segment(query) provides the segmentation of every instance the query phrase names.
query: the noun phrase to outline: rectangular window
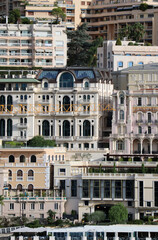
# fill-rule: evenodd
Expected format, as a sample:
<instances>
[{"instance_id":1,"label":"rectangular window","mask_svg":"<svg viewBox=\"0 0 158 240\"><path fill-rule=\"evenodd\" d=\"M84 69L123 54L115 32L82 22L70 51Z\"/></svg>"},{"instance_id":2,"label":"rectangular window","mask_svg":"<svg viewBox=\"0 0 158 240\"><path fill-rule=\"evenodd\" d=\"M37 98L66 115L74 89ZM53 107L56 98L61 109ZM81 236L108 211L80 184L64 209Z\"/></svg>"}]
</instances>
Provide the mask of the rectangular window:
<instances>
[{"instance_id":1,"label":"rectangular window","mask_svg":"<svg viewBox=\"0 0 158 240\"><path fill-rule=\"evenodd\" d=\"M54 209L57 210L58 210L58 203L54 203Z\"/></svg>"},{"instance_id":2,"label":"rectangular window","mask_svg":"<svg viewBox=\"0 0 158 240\"><path fill-rule=\"evenodd\" d=\"M62 168L60 168L59 171L60 175L65 175L66 173L66 169Z\"/></svg>"},{"instance_id":3,"label":"rectangular window","mask_svg":"<svg viewBox=\"0 0 158 240\"><path fill-rule=\"evenodd\" d=\"M111 181L109 180L105 180L104 183L104 198L110 198L111 196Z\"/></svg>"},{"instance_id":4,"label":"rectangular window","mask_svg":"<svg viewBox=\"0 0 158 240\"><path fill-rule=\"evenodd\" d=\"M77 197L77 180L71 180L71 197Z\"/></svg>"},{"instance_id":5,"label":"rectangular window","mask_svg":"<svg viewBox=\"0 0 158 240\"><path fill-rule=\"evenodd\" d=\"M56 36L60 36L61 35L61 31L56 31L55 34Z\"/></svg>"},{"instance_id":6,"label":"rectangular window","mask_svg":"<svg viewBox=\"0 0 158 240\"><path fill-rule=\"evenodd\" d=\"M155 181L154 184L154 197L155 203L155 207L158 207L158 181Z\"/></svg>"},{"instance_id":7,"label":"rectangular window","mask_svg":"<svg viewBox=\"0 0 158 240\"><path fill-rule=\"evenodd\" d=\"M134 197L134 181L132 180L126 180L126 199L133 199Z\"/></svg>"},{"instance_id":8,"label":"rectangular window","mask_svg":"<svg viewBox=\"0 0 158 240\"><path fill-rule=\"evenodd\" d=\"M40 219L44 219L44 214L40 214Z\"/></svg>"},{"instance_id":9,"label":"rectangular window","mask_svg":"<svg viewBox=\"0 0 158 240\"><path fill-rule=\"evenodd\" d=\"M138 100L138 106L141 106L142 104L142 98L139 97Z\"/></svg>"},{"instance_id":10,"label":"rectangular window","mask_svg":"<svg viewBox=\"0 0 158 240\"><path fill-rule=\"evenodd\" d=\"M83 188L82 197L85 198L89 198L89 180L83 180Z\"/></svg>"},{"instance_id":11,"label":"rectangular window","mask_svg":"<svg viewBox=\"0 0 158 240\"><path fill-rule=\"evenodd\" d=\"M40 203L40 210L44 210L44 203Z\"/></svg>"},{"instance_id":12,"label":"rectangular window","mask_svg":"<svg viewBox=\"0 0 158 240\"><path fill-rule=\"evenodd\" d=\"M26 203L22 203L22 210L25 210L26 208Z\"/></svg>"},{"instance_id":13,"label":"rectangular window","mask_svg":"<svg viewBox=\"0 0 158 240\"><path fill-rule=\"evenodd\" d=\"M35 203L31 203L30 208L32 209L30 210L35 210Z\"/></svg>"},{"instance_id":14,"label":"rectangular window","mask_svg":"<svg viewBox=\"0 0 158 240\"><path fill-rule=\"evenodd\" d=\"M10 210L14 210L14 203L10 203Z\"/></svg>"},{"instance_id":15,"label":"rectangular window","mask_svg":"<svg viewBox=\"0 0 158 240\"><path fill-rule=\"evenodd\" d=\"M121 180L116 180L115 183L115 198L121 198L121 197L122 193L121 195L122 191L122 184Z\"/></svg>"},{"instance_id":16,"label":"rectangular window","mask_svg":"<svg viewBox=\"0 0 158 240\"><path fill-rule=\"evenodd\" d=\"M94 180L93 183L93 198L100 198L100 181L98 180Z\"/></svg>"},{"instance_id":17,"label":"rectangular window","mask_svg":"<svg viewBox=\"0 0 158 240\"><path fill-rule=\"evenodd\" d=\"M139 205L142 206L143 206L143 181L140 181L139 184Z\"/></svg>"},{"instance_id":18,"label":"rectangular window","mask_svg":"<svg viewBox=\"0 0 158 240\"><path fill-rule=\"evenodd\" d=\"M123 62L121 61L119 62L118 63L118 67L123 67Z\"/></svg>"},{"instance_id":19,"label":"rectangular window","mask_svg":"<svg viewBox=\"0 0 158 240\"><path fill-rule=\"evenodd\" d=\"M64 42L62 41L56 41L56 46L64 46Z\"/></svg>"},{"instance_id":20,"label":"rectangular window","mask_svg":"<svg viewBox=\"0 0 158 240\"><path fill-rule=\"evenodd\" d=\"M60 180L60 190L65 190L65 180Z\"/></svg>"}]
</instances>

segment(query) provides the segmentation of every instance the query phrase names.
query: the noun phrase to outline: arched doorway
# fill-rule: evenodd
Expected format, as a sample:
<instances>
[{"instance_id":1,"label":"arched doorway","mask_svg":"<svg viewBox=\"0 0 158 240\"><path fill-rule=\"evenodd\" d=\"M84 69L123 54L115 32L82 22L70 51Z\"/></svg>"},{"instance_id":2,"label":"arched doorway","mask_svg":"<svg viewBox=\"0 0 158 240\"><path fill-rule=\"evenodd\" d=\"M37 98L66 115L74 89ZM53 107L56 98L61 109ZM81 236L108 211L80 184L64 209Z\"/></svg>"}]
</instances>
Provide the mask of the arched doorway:
<instances>
[{"instance_id":1,"label":"arched doorway","mask_svg":"<svg viewBox=\"0 0 158 240\"><path fill-rule=\"evenodd\" d=\"M7 110L10 111L12 110L13 100L12 101L12 96L10 95L8 95L7 100Z\"/></svg>"},{"instance_id":2,"label":"arched doorway","mask_svg":"<svg viewBox=\"0 0 158 240\"><path fill-rule=\"evenodd\" d=\"M63 123L63 136L70 136L70 122L67 120L66 119Z\"/></svg>"},{"instance_id":3,"label":"arched doorway","mask_svg":"<svg viewBox=\"0 0 158 240\"><path fill-rule=\"evenodd\" d=\"M67 112L70 111L70 98L68 96L64 96L63 101L63 111Z\"/></svg>"},{"instance_id":4,"label":"arched doorway","mask_svg":"<svg viewBox=\"0 0 158 240\"><path fill-rule=\"evenodd\" d=\"M90 127L91 125L89 121L87 120L86 119L83 123L83 136L90 136Z\"/></svg>"},{"instance_id":5,"label":"arched doorway","mask_svg":"<svg viewBox=\"0 0 158 240\"><path fill-rule=\"evenodd\" d=\"M50 125L49 121L45 120L44 120L42 124L42 135L45 136L49 136L50 134Z\"/></svg>"}]
</instances>

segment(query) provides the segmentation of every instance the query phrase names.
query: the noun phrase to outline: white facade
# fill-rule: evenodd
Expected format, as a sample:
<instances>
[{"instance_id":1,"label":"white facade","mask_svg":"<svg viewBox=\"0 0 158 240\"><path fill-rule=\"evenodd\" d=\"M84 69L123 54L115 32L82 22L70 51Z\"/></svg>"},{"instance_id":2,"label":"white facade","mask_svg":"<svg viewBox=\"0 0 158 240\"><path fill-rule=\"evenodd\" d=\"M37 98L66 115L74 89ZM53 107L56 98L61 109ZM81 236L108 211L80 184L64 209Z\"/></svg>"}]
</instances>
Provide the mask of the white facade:
<instances>
[{"instance_id":1,"label":"white facade","mask_svg":"<svg viewBox=\"0 0 158 240\"><path fill-rule=\"evenodd\" d=\"M0 105L6 106L1 112L1 126L0 139L9 141L10 140L26 141L34 136L42 135L47 139L54 139L59 146L65 146L72 149L91 149L104 148L108 147L108 138L110 131L111 116L109 113L108 106L110 102L113 86L111 83L106 83L107 79L104 79L99 71L93 69L71 68L69 69L58 69L42 71L37 77L38 80L34 79L0 79L2 96L1 94ZM10 122L8 126L12 126L7 128L7 122ZM7 107L9 110L12 105L11 111L7 111ZM105 132L105 136L104 138L103 132Z\"/></svg>"},{"instance_id":2,"label":"white facade","mask_svg":"<svg viewBox=\"0 0 158 240\"><path fill-rule=\"evenodd\" d=\"M66 27L61 25L45 24L0 24L0 66L7 66L14 67L12 66L25 67L62 67L66 66L67 62L67 36L65 32Z\"/></svg>"},{"instance_id":3,"label":"white facade","mask_svg":"<svg viewBox=\"0 0 158 240\"><path fill-rule=\"evenodd\" d=\"M137 65L142 65L146 64L157 63L158 61L158 47L156 46L145 46L142 44L138 46L133 45L132 47L128 45L130 41L122 41L122 45L116 45L116 41L106 41L103 43L103 47L98 48L97 53L98 58L97 65L99 68L103 68L108 69L112 71L116 71L131 67Z\"/></svg>"}]
</instances>

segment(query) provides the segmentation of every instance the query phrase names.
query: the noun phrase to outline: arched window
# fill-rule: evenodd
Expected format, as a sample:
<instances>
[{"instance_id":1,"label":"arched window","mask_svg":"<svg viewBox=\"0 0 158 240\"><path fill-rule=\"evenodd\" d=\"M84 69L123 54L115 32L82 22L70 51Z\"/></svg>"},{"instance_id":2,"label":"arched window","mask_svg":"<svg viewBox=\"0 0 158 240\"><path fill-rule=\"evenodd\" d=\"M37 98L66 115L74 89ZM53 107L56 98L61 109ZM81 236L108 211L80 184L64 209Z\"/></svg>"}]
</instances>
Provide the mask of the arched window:
<instances>
[{"instance_id":1,"label":"arched window","mask_svg":"<svg viewBox=\"0 0 158 240\"><path fill-rule=\"evenodd\" d=\"M83 123L83 136L90 136L90 129L91 125L89 121L87 120L86 119Z\"/></svg>"},{"instance_id":2,"label":"arched window","mask_svg":"<svg viewBox=\"0 0 158 240\"><path fill-rule=\"evenodd\" d=\"M8 184L8 190L11 190L12 188L11 184Z\"/></svg>"},{"instance_id":3,"label":"arched window","mask_svg":"<svg viewBox=\"0 0 158 240\"><path fill-rule=\"evenodd\" d=\"M124 104L124 95L122 93L120 96L120 104Z\"/></svg>"},{"instance_id":4,"label":"arched window","mask_svg":"<svg viewBox=\"0 0 158 240\"><path fill-rule=\"evenodd\" d=\"M124 142L122 140L118 140L117 143L117 150L124 150Z\"/></svg>"},{"instance_id":5,"label":"arched window","mask_svg":"<svg viewBox=\"0 0 158 240\"><path fill-rule=\"evenodd\" d=\"M133 62L131 61L132 62L128 62L128 67L132 67L133 66Z\"/></svg>"},{"instance_id":6,"label":"arched window","mask_svg":"<svg viewBox=\"0 0 158 240\"><path fill-rule=\"evenodd\" d=\"M64 162L64 155L62 155L62 159Z\"/></svg>"},{"instance_id":7,"label":"arched window","mask_svg":"<svg viewBox=\"0 0 158 240\"><path fill-rule=\"evenodd\" d=\"M48 89L48 82L44 82L44 88L47 89Z\"/></svg>"},{"instance_id":8,"label":"arched window","mask_svg":"<svg viewBox=\"0 0 158 240\"><path fill-rule=\"evenodd\" d=\"M140 111L138 114L138 121L141 122L142 120L142 113Z\"/></svg>"},{"instance_id":9,"label":"arched window","mask_svg":"<svg viewBox=\"0 0 158 240\"><path fill-rule=\"evenodd\" d=\"M64 73L60 76L59 83L59 87L62 88L73 88L74 83L72 74L68 73L70 72L66 72Z\"/></svg>"},{"instance_id":10,"label":"arched window","mask_svg":"<svg viewBox=\"0 0 158 240\"><path fill-rule=\"evenodd\" d=\"M12 96L10 95L8 95L7 100L7 110L10 111L12 110L13 100L12 101Z\"/></svg>"},{"instance_id":11,"label":"arched window","mask_svg":"<svg viewBox=\"0 0 158 240\"><path fill-rule=\"evenodd\" d=\"M70 122L67 120L66 119L63 123L63 136L70 136Z\"/></svg>"},{"instance_id":12,"label":"arched window","mask_svg":"<svg viewBox=\"0 0 158 240\"><path fill-rule=\"evenodd\" d=\"M26 102L27 99L27 95L24 95L24 99Z\"/></svg>"},{"instance_id":13,"label":"arched window","mask_svg":"<svg viewBox=\"0 0 158 240\"><path fill-rule=\"evenodd\" d=\"M138 134L142 134L142 127L140 126L138 126Z\"/></svg>"},{"instance_id":14,"label":"arched window","mask_svg":"<svg viewBox=\"0 0 158 240\"><path fill-rule=\"evenodd\" d=\"M12 180L12 171L10 170L8 170L8 174L9 180Z\"/></svg>"},{"instance_id":15,"label":"arched window","mask_svg":"<svg viewBox=\"0 0 158 240\"><path fill-rule=\"evenodd\" d=\"M23 118L20 118L20 124L23 124Z\"/></svg>"},{"instance_id":16,"label":"arched window","mask_svg":"<svg viewBox=\"0 0 158 240\"><path fill-rule=\"evenodd\" d=\"M33 170L29 170L28 173L28 181L34 180L34 171Z\"/></svg>"},{"instance_id":17,"label":"arched window","mask_svg":"<svg viewBox=\"0 0 158 240\"><path fill-rule=\"evenodd\" d=\"M26 159L24 155L21 155L20 158L20 162L23 163L24 163Z\"/></svg>"},{"instance_id":18,"label":"arched window","mask_svg":"<svg viewBox=\"0 0 158 240\"><path fill-rule=\"evenodd\" d=\"M2 119L0 121L0 136L5 136L5 121L6 120Z\"/></svg>"},{"instance_id":19,"label":"arched window","mask_svg":"<svg viewBox=\"0 0 158 240\"><path fill-rule=\"evenodd\" d=\"M5 97L6 96L2 95L0 97L0 111L5 111Z\"/></svg>"},{"instance_id":20,"label":"arched window","mask_svg":"<svg viewBox=\"0 0 158 240\"><path fill-rule=\"evenodd\" d=\"M31 162L36 162L36 157L37 156L33 155L31 157Z\"/></svg>"},{"instance_id":21,"label":"arched window","mask_svg":"<svg viewBox=\"0 0 158 240\"><path fill-rule=\"evenodd\" d=\"M23 100L23 95L20 95L20 100Z\"/></svg>"},{"instance_id":22,"label":"arched window","mask_svg":"<svg viewBox=\"0 0 158 240\"><path fill-rule=\"evenodd\" d=\"M124 111L122 110L120 110L120 120L124 120Z\"/></svg>"},{"instance_id":23,"label":"arched window","mask_svg":"<svg viewBox=\"0 0 158 240\"><path fill-rule=\"evenodd\" d=\"M137 64L142 65L143 65L143 62L140 62Z\"/></svg>"},{"instance_id":24,"label":"arched window","mask_svg":"<svg viewBox=\"0 0 158 240\"><path fill-rule=\"evenodd\" d=\"M83 95L83 100L86 101L86 95Z\"/></svg>"},{"instance_id":25,"label":"arched window","mask_svg":"<svg viewBox=\"0 0 158 240\"><path fill-rule=\"evenodd\" d=\"M88 95L87 98L88 101L90 101L90 95Z\"/></svg>"},{"instance_id":26,"label":"arched window","mask_svg":"<svg viewBox=\"0 0 158 240\"><path fill-rule=\"evenodd\" d=\"M7 136L12 136L12 121L13 120L9 119L7 121Z\"/></svg>"},{"instance_id":27,"label":"arched window","mask_svg":"<svg viewBox=\"0 0 158 240\"><path fill-rule=\"evenodd\" d=\"M61 155L59 155L59 161L61 161Z\"/></svg>"},{"instance_id":28,"label":"arched window","mask_svg":"<svg viewBox=\"0 0 158 240\"><path fill-rule=\"evenodd\" d=\"M19 181L23 180L23 171L22 170L18 170L17 173L17 180Z\"/></svg>"},{"instance_id":29,"label":"arched window","mask_svg":"<svg viewBox=\"0 0 158 240\"><path fill-rule=\"evenodd\" d=\"M20 184L17 185L17 190L20 191L22 191L22 185Z\"/></svg>"},{"instance_id":30,"label":"arched window","mask_svg":"<svg viewBox=\"0 0 158 240\"><path fill-rule=\"evenodd\" d=\"M84 88L87 89L89 89L89 82L87 80L84 84Z\"/></svg>"},{"instance_id":31,"label":"arched window","mask_svg":"<svg viewBox=\"0 0 158 240\"><path fill-rule=\"evenodd\" d=\"M151 134L151 128L152 127L148 126L148 134Z\"/></svg>"},{"instance_id":32,"label":"arched window","mask_svg":"<svg viewBox=\"0 0 158 240\"><path fill-rule=\"evenodd\" d=\"M50 134L50 125L49 121L45 120L44 120L42 124L42 135L45 136L49 136Z\"/></svg>"},{"instance_id":33,"label":"arched window","mask_svg":"<svg viewBox=\"0 0 158 240\"><path fill-rule=\"evenodd\" d=\"M148 122L151 122L151 113L148 113Z\"/></svg>"},{"instance_id":34,"label":"arched window","mask_svg":"<svg viewBox=\"0 0 158 240\"><path fill-rule=\"evenodd\" d=\"M29 184L28 187L28 191L33 191L34 188L32 184Z\"/></svg>"},{"instance_id":35,"label":"arched window","mask_svg":"<svg viewBox=\"0 0 158 240\"><path fill-rule=\"evenodd\" d=\"M9 163L14 163L15 161L15 157L12 155L10 155L9 158Z\"/></svg>"},{"instance_id":36,"label":"arched window","mask_svg":"<svg viewBox=\"0 0 158 240\"><path fill-rule=\"evenodd\" d=\"M118 62L118 67L123 67L123 62L121 61Z\"/></svg>"},{"instance_id":37,"label":"arched window","mask_svg":"<svg viewBox=\"0 0 158 240\"><path fill-rule=\"evenodd\" d=\"M68 96L64 96L63 101L63 111L67 111L65 112L70 111L70 98Z\"/></svg>"},{"instance_id":38,"label":"arched window","mask_svg":"<svg viewBox=\"0 0 158 240\"><path fill-rule=\"evenodd\" d=\"M24 124L27 124L27 118L24 118Z\"/></svg>"}]
</instances>

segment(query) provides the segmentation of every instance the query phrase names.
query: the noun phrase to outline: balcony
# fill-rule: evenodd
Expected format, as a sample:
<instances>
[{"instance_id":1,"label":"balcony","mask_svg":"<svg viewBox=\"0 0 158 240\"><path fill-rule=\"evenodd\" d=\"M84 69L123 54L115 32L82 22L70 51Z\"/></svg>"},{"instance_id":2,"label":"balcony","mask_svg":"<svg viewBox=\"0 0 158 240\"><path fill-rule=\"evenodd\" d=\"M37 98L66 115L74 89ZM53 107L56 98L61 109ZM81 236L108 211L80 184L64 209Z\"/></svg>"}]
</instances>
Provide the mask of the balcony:
<instances>
[{"instance_id":1,"label":"balcony","mask_svg":"<svg viewBox=\"0 0 158 240\"><path fill-rule=\"evenodd\" d=\"M34 176L28 176L28 181L34 181Z\"/></svg>"},{"instance_id":2,"label":"balcony","mask_svg":"<svg viewBox=\"0 0 158 240\"><path fill-rule=\"evenodd\" d=\"M143 120L136 120L137 125L138 124L143 123Z\"/></svg>"},{"instance_id":3,"label":"balcony","mask_svg":"<svg viewBox=\"0 0 158 240\"><path fill-rule=\"evenodd\" d=\"M19 128L27 128L28 127L27 123L18 123L17 126Z\"/></svg>"},{"instance_id":4,"label":"balcony","mask_svg":"<svg viewBox=\"0 0 158 240\"><path fill-rule=\"evenodd\" d=\"M17 179L15 180L19 181L23 181L23 176L17 176Z\"/></svg>"}]
</instances>

